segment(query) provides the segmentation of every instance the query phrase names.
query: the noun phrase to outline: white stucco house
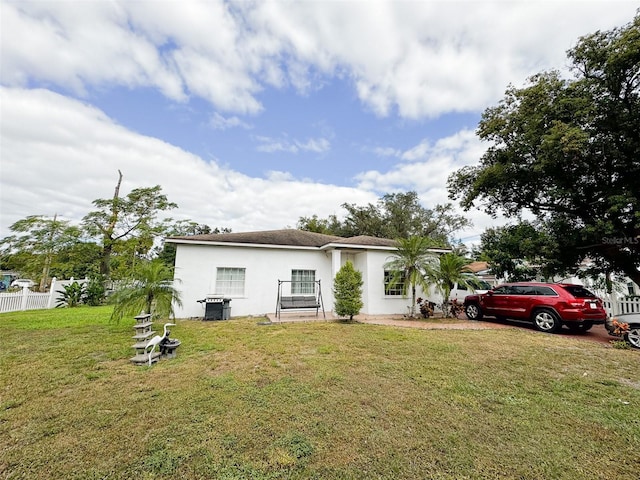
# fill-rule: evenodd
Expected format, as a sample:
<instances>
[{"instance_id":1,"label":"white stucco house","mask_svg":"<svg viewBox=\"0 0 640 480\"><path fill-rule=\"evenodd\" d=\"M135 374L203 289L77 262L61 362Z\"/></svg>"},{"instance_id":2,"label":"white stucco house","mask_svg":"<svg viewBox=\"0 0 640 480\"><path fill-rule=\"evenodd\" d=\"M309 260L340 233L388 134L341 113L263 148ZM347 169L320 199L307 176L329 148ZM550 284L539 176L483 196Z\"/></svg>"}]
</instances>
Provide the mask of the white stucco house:
<instances>
[{"instance_id":1,"label":"white stucco house","mask_svg":"<svg viewBox=\"0 0 640 480\"><path fill-rule=\"evenodd\" d=\"M279 291L283 295L318 295L318 280L325 311L330 312L333 308L333 281L336 273L349 260L363 275L363 314L406 314L412 299L403 297L400 287L389 288L389 272L385 272L384 264L390 260L396 250L394 240L363 236L346 238L292 229L279 230L238 233L208 234L167 238L166 242L176 244L175 277L174 287L180 291L183 305L176 308L176 318L202 318L205 307L199 301L210 295L219 295L230 299L230 316L261 315L275 312ZM432 249L434 255L449 252L449 249Z\"/></svg>"}]
</instances>

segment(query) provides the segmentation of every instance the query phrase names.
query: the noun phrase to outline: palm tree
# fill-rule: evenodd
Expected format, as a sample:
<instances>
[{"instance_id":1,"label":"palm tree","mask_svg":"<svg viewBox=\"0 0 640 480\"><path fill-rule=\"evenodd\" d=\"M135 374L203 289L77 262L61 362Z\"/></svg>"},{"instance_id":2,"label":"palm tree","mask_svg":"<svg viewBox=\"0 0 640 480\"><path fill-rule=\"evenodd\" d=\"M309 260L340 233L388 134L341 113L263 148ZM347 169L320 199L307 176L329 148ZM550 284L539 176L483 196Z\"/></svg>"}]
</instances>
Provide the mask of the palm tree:
<instances>
[{"instance_id":1,"label":"palm tree","mask_svg":"<svg viewBox=\"0 0 640 480\"><path fill-rule=\"evenodd\" d=\"M471 273L468 267L470 260L454 253L448 253L440 256L439 261L435 267L431 267L426 270L426 274L428 281L436 287L443 297L443 303L442 308L446 318L450 315L447 307L449 304L449 298L453 287L456 283L460 286L472 290L477 286L477 279L469 274Z\"/></svg>"},{"instance_id":2,"label":"palm tree","mask_svg":"<svg viewBox=\"0 0 640 480\"><path fill-rule=\"evenodd\" d=\"M402 285L403 291L403 295L406 295L408 286L411 287L412 300L410 310L410 316L415 317L416 293L416 287L419 286L425 291L429 289L429 283L424 274L430 269L435 261L434 255L429 250L432 245L431 239L424 237L410 237L397 240L397 251L391 260L384 264L384 269L392 271L389 285L390 287Z\"/></svg>"},{"instance_id":3,"label":"palm tree","mask_svg":"<svg viewBox=\"0 0 640 480\"><path fill-rule=\"evenodd\" d=\"M133 277L112 295L111 300L115 305L111 318L117 322L127 315L137 315L141 312L146 312L152 314L152 318L172 317L174 313L173 307L174 303L180 307L182 304L179 292L173 286L173 271L162 262L156 259L139 265L135 271Z\"/></svg>"}]
</instances>

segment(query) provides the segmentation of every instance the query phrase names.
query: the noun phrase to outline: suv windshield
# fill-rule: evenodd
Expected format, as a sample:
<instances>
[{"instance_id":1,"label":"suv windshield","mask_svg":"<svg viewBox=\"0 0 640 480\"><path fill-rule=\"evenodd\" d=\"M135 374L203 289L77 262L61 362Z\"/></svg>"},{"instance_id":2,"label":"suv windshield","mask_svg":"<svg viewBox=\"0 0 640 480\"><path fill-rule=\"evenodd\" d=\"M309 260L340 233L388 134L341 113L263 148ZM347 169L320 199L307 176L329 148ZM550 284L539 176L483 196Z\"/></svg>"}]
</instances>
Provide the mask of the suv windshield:
<instances>
[{"instance_id":1,"label":"suv windshield","mask_svg":"<svg viewBox=\"0 0 640 480\"><path fill-rule=\"evenodd\" d=\"M584 287L577 285L559 285L564 289L576 298L596 298L596 296Z\"/></svg>"}]
</instances>

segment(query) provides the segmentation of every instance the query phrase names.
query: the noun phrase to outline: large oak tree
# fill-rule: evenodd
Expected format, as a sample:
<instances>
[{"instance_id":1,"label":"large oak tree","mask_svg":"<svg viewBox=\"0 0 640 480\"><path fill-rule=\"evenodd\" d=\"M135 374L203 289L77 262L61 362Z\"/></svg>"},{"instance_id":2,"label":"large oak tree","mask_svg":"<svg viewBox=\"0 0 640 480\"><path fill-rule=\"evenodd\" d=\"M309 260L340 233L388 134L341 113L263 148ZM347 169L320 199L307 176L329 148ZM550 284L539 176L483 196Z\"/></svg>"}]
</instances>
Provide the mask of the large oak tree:
<instances>
[{"instance_id":1,"label":"large oak tree","mask_svg":"<svg viewBox=\"0 0 640 480\"><path fill-rule=\"evenodd\" d=\"M480 257L490 263L492 272L499 278L505 277L510 281L525 281L532 280L540 276L549 278L562 273L567 268L553 260L558 256L554 240L536 225L526 220L515 224L486 229L481 236L481 242L479 247Z\"/></svg>"},{"instance_id":2,"label":"large oak tree","mask_svg":"<svg viewBox=\"0 0 640 480\"><path fill-rule=\"evenodd\" d=\"M448 184L450 198L459 199L466 210L478 205L491 214L500 211L511 217L527 212L533 213L545 232L551 235L558 252L557 261L569 269L587 256L600 264L603 271L621 271L640 285L640 13L633 21L622 27L581 37L575 47L567 53L575 76L564 79L558 71L544 72L532 77L524 88L510 87L500 104L485 111L478 128L478 136L491 144L478 165L466 167L451 175Z\"/></svg>"},{"instance_id":3,"label":"large oak tree","mask_svg":"<svg viewBox=\"0 0 640 480\"><path fill-rule=\"evenodd\" d=\"M147 253L153 246L154 239L163 235L168 227L168 223L171 219L158 219L158 213L178 207L175 203L169 202L166 196L161 193L162 188L158 185L146 188L136 188L124 197L120 196L120 188L122 180L122 173L118 171L119 177L112 199L97 199L92 202L97 209L89 213L83 218L83 226L89 234L100 237L102 245L102 257L100 273L109 279L111 273L111 257L115 249L119 246L124 246L125 242L135 254Z\"/></svg>"},{"instance_id":4,"label":"large oak tree","mask_svg":"<svg viewBox=\"0 0 640 480\"><path fill-rule=\"evenodd\" d=\"M446 246L450 244L454 233L471 225L471 221L456 213L451 203L436 206L432 209L423 207L420 203L418 194L414 191L386 194L375 204L370 203L364 206L346 203L341 206L348 212L342 222L334 214L325 219L321 219L316 216L299 218L297 225L298 229L347 237L363 235L393 239L417 236L430 238L435 245Z\"/></svg>"}]
</instances>

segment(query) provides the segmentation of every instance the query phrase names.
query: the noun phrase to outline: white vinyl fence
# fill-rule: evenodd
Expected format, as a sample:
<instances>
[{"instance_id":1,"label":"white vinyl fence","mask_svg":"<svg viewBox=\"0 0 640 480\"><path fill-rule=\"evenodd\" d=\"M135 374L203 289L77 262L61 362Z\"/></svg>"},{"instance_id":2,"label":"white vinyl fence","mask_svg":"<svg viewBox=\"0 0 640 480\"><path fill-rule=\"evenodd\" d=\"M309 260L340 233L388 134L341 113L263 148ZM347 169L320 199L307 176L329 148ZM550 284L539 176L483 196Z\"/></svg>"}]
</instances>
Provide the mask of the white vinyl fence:
<instances>
[{"instance_id":1,"label":"white vinyl fence","mask_svg":"<svg viewBox=\"0 0 640 480\"><path fill-rule=\"evenodd\" d=\"M603 300L604 306L609 316L612 316L627 313L640 313L640 298L637 297L633 298L613 300Z\"/></svg>"},{"instance_id":2,"label":"white vinyl fence","mask_svg":"<svg viewBox=\"0 0 640 480\"><path fill-rule=\"evenodd\" d=\"M43 309L55 308L58 299L64 291L64 287L75 282L86 285L88 282L88 278L77 280L72 279L66 280L59 280L53 278L49 292L44 293L34 292L25 287L21 291L8 293L4 292L0 293L0 313L26 310Z\"/></svg>"}]
</instances>

